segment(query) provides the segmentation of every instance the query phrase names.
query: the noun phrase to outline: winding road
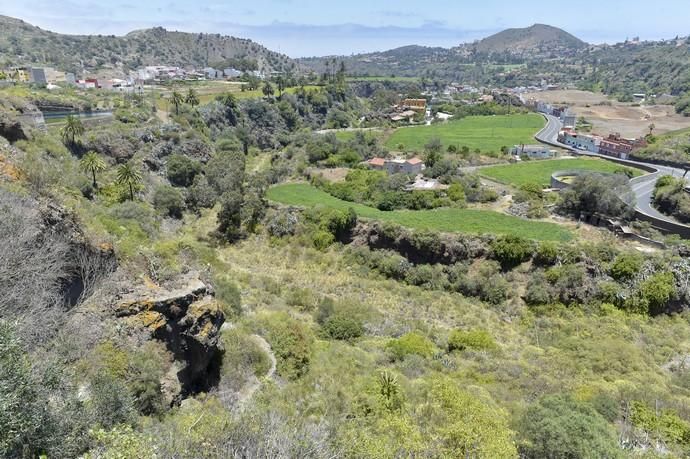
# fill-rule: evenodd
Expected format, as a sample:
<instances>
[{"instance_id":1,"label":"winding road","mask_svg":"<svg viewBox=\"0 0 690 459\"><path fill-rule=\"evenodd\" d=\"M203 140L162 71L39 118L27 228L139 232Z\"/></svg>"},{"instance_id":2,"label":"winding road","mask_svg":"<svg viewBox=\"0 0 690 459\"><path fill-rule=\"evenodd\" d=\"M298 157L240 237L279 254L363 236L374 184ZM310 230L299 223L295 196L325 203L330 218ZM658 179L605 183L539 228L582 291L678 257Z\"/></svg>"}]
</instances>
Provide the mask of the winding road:
<instances>
[{"instance_id":1,"label":"winding road","mask_svg":"<svg viewBox=\"0 0 690 459\"><path fill-rule=\"evenodd\" d=\"M655 219L671 223L677 225L681 224L674 219L661 213L651 205L654 188L657 181L660 177L667 175L681 177L685 174L685 170L671 167L631 160L622 160L616 159L617 162L625 163L634 166L641 166L645 168L650 168L656 171L631 179L631 187L636 199L635 205L635 209L639 212ZM558 135L562 127L562 123L557 117L543 114L547 121L546 126L534 136L538 141L553 146L565 149L578 155L585 156L597 157L610 160L611 157L604 155L575 149L567 145L558 142Z\"/></svg>"}]
</instances>

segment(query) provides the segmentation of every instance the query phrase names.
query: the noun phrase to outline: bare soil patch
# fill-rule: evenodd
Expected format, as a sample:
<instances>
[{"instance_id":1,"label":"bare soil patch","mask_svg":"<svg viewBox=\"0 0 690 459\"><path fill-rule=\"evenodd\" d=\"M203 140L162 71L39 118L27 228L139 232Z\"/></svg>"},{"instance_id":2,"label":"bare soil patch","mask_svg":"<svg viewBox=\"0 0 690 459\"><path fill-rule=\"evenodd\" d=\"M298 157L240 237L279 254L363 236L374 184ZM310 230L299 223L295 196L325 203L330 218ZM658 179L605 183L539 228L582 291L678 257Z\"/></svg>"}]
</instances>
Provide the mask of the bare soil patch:
<instances>
[{"instance_id":1,"label":"bare soil patch","mask_svg":"<svg viewBox=\"0 0 690 459\"><path fill-rule=\"evenodd\" d=\"M600 94L576 90L559 90L530 93L525 97L532 98L555 104L566 104L572 107L577 116L582 116L593 125L593 132L603 135L613 132L617 132L626 137L637 137L645 135L649 132L649 124L655 124L655 134L662 134L666 132L690 127L690 119L676 114L673 105L649 105L635 106L631 103L621 103Z\"/></svg>"}]
</instances>

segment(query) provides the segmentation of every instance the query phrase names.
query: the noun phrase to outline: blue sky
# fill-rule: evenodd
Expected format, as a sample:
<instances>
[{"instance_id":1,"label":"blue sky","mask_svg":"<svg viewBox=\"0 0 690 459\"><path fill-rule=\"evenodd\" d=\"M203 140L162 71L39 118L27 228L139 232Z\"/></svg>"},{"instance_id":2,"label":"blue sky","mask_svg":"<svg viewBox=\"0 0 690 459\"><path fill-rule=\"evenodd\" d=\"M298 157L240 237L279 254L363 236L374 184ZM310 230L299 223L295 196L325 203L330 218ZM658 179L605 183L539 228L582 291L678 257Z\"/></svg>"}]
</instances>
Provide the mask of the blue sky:
<instances>
[{"instance_id":1,"label":"blue sky","mask_svg":"<svg viewBox=\"0 0 690 459\"><path fill-rule=\"evenodd\" d=\"M253 0L249 1L187 0L0 0L0 14L17 17L46 29L64 33L122 35L132 30L160 25L171 30L228 34L252 39L294 57L353 53L382 50L410 44L448 47L481 38L508 27L523 27L536 23L544 23L560 27L591 43L623 41L626 37L639 36L643 39L671 38L690 33L690 0L582 0L576 1L506 0L350 0L346 1L308 0Z\"/></svg>"}]
</instances>

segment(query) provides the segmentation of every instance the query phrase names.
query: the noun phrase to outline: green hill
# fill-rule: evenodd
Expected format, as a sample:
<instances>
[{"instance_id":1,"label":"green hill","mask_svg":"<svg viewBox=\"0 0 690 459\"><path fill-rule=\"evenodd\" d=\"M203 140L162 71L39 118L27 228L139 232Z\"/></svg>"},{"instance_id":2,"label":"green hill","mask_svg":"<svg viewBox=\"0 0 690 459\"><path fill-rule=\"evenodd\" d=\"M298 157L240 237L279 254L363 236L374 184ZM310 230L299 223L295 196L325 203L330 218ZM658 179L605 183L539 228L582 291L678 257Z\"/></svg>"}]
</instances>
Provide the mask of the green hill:
<instances>
[{"instance_id":1,"label":"green hill","mask_svg":"<svg viewBox=\"0 0 690 459\"><path fill-rule=\"evenodd\" d=\"M477 51L490 54L494 53L533 54L555 52L561 53L575 51L587 47L586 43L567 32L558 28L542 24L536 24L526 28L514 28L505 30L484 39L475 44L474 47Z\"/></svg>"},{"instance_id":2,"label":"green hill","mask_svg":"<svg viewBox=\"0 0 690 459\"><path fill-rule=\"evenodd\" d=\"M147 65L167 65L203 67L209 65L219 66L228 65L244 70L286 70L294 67L294 62L286 56L272 51L250 40L216 34L190 33L169 31L160 27L132 32L122 37L97 35L65 35L47 31L15 18L0 15L0 64L30 64L35 63L51 65L69 71L81 70L81 62L87 69L100 70L106 69L125 70Z\"/></svg>"}]
</instances>

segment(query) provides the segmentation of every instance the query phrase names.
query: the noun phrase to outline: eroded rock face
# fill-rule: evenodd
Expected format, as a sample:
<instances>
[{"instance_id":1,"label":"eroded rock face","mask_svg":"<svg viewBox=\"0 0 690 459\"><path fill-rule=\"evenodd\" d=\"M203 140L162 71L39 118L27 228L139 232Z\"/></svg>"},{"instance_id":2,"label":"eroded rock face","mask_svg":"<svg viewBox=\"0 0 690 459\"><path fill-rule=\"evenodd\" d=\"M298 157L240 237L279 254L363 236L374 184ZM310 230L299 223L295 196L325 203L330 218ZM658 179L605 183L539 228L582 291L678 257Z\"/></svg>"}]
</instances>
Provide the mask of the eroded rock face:
<instances>
[{"instance_id":1,"label":"eroded rock face","mask_svg":"<svg viewBox=\"0 0 690 459\"><path fill-rule=\"evenodd\" d=\"M26 140L28 136L19 120L14 119L5 113L0 112L0 135L9 141L13 143L19 140Z\"/></svg>"},{"instance_id":2,"label":"eroded rock face","mask_svg":"<svg viewBox=\"0 0 690 459\"><path fill-rule=\"evenodd\" d=\"M356 245L365 245L374 250L386 249L396 251L413 263L438 264L448 265L463 261L484 257L489 252L489 246L492 236L475 236L442 234L438 235L425 233L424 231L413 231L400 227L382 224L377 222L371 223L365 223L359 222L352 233L352 243Z\"/></svg>"},{"instance_id":3,"label":"eroded rock face","mask_svg":"<svg viewBox=\"0 0 690 459\"><path fill-rule=\"evenodd\" d=\"M177 375L180 385L180 393L172 397L176 403L187 396L206 391L217 385L219 379L222 350L219 344L219 332L224 320L224 315L212 295L212 290L204 283L198 279L192 279L182 289L166 292L158 292L136 298L137 294L133 294L118 305L115 312L117 317L125 319L129 326L143 328L149 331L153 338L163 341L181 365Z\"/></svg>"}]
</instances>

